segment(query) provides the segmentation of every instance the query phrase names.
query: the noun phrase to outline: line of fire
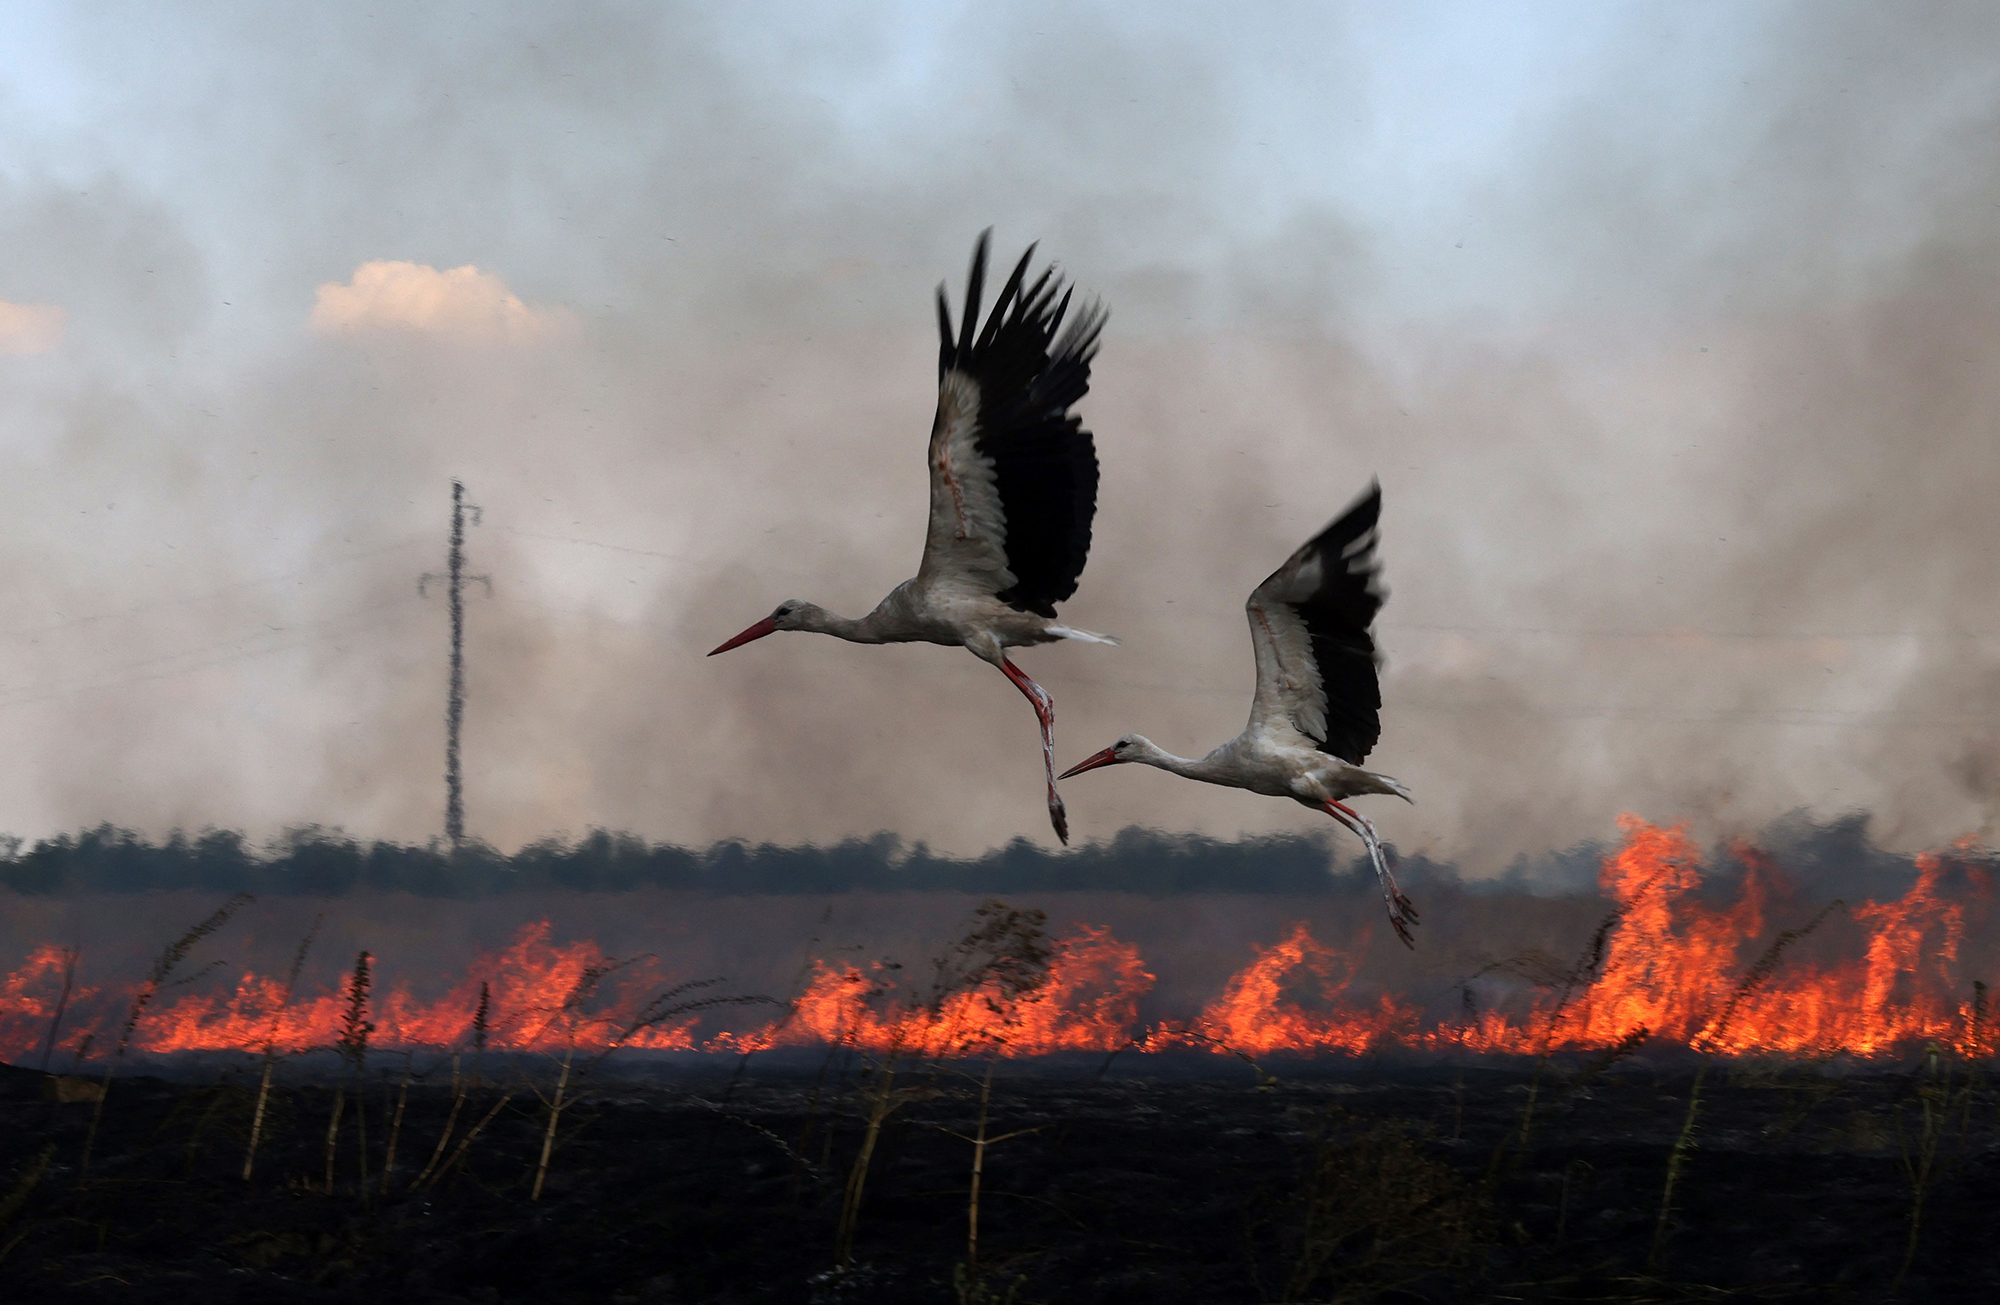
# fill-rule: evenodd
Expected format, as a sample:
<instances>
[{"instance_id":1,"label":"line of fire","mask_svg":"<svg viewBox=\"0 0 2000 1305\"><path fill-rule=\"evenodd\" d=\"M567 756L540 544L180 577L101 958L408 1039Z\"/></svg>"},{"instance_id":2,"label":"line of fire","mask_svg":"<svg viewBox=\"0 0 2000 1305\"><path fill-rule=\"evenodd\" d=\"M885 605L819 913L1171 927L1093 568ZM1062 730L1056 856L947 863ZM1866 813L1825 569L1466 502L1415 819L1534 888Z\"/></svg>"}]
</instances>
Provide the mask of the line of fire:
<instances>
[{"instance_id":1,"label":"line of fire","mask_svg":"<svg viewBox=\"0 0 2000 1305\"><path fill-rule=\"evenodd\" d=\"M1564 955L1544 950L1485 958L1461 945L1452 955L1465 968L1402 992L1367 986L1361 958L1366 926L1347 940L1326 940L1301 921L1257 948L1200 1009L1147 1013L1158 967L1172 966L1173 955L1149 957L1105 926L1079 925L1052 939L1032 982L987 970L953 986L912 965L831 954L813 957L792 990L649 1022L644 1013L658 993L691 980L671 950L618 958L590 938L562 938L542 919L457 973L424 974L409 957L381 956L401 974L373 995L374 1047L448 1051L479 1043L498 1053L573 1048L738 1055L789 1047L841 1046L931 1056L1192 1051L1241 1056L1479 1053L1505 1056L1648 1046L1736 1056L1843 1057L1863 1063L1913 1055L1930 1046L1977 1058L1991 1050L1980 970L1993 879L1989 853L1971 843L1917 858L1915 882L1892 900L1800 904L1772 858L1739 845L1744 870L1726 901L1703 894L1704 860L1685 829L1625 818L1622 843L1603 857L1598 884L1607 909ZM335 1045L350 996L333 984L295 993L281 972L224 971L146 994L144 1017L128 1030L131 1054L306 1052ZM51 941L34 949L0 980L0 1060L88 1070L110 1054L142 983L96 983L70 950Z\"/></svg>"}]
</instances>

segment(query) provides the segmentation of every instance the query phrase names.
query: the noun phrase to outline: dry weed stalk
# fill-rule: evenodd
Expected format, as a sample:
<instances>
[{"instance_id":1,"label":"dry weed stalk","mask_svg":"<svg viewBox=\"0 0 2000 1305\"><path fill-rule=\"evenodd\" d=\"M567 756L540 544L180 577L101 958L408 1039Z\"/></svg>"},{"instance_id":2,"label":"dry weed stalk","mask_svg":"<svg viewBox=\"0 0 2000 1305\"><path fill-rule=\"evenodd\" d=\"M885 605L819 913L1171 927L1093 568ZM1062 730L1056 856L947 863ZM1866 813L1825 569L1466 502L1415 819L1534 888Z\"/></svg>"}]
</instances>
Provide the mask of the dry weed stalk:
<instances>
[{"instance_id":1,"label":"dry weed stalk","mask_svg":"<svg viewBox=\"0 0 2000 1305\"><path fill-rule=\"evenodd\" d=\"M407 1097L413 1069L414 1049L405 1051L405 1065L386 1145L380 1188L384 1195L388 1193L394 1167L399 1138L407 1102Z\"/></svg>"},{"instance_id":2,"label":"dry weed stalk","mask_svg":"<svg viewBox=\"0 0 2000 1305\"><path fill-rule=\"evenodd\" d=\"M975 1134L951 1134L974 1145L969 1187L967 1255L960 1294L966 1296L965 1283L979 1291L979 1206L987 1150L1000 1142L1041 1131L1041 1127L1019 1129L996 1136L988 1135L991 1089L999 1058L1019 1024L1021 1000L1047 985L1053 953L1046 936L1046 916L1042 911L1017 912L996 901L986 904L975 917L982 922L968 938L980 955L993 958L968 975L992 1020L979 1031L978 1041L983 1043L988 1057L981 1083Z\"/></svg>"},{"instance_id":3,"label":"dry weed stalk","mask_svg":"<svg viewBox=\"0 0 2000 1305\"><path fill-rule=\"evenodd\" d=\"M471 1071L471 1087L475 1088L482 1085L481 1073L483 1061L483 1053L489 1037L491 1004L489 983L483 979L480 986L480 997L475 1010L472 1024L474 1053Z\"/></svg>"},{"instance_id":4,"label":"dry weed stalk","mask_svg":"<svg viewBox=\"0 0 2000 1305\"><path fill-rule=\"evenodd\" d=\"M367 1019L369 992L372 982L370 953L363 949L358 955L348 986L348 998L335 1046L345 1071L336 1084L326 1141L325 1190L330 1196L335 1189L335 1162L338 1132L348 1081L353 1080L356 1096L356 1116L360 1153L360 1176L364 1198L368 1179L366 1157L365 1116L361 1077L364 1068L368 1036L376 1026Z\"/></svg>"},{"instance_id":5,"label":"dry weed stalk","mask_svg":"<svg viewBox=\"0 0 2000 1305\"><path fill-rule=\"evenodd\" d=\"M452 1063L452 1084L453 1098L446 1122L429 1160L411 1184L412 1188L422 1186L436 1172L451 1139L461 1110L470 1092L489 1032L491 999L489 983L481 981L480 995L472 1021L474 1056L472 1076L460 1077L461 1053L454 1053Z\"/></svg>"},{"instance_id":6,"label":"dry weed stalk","mask_svg":"<svg viewBox=\"0 0 2000 1305\"><path fill-rule=\"evenodd\" d=\"M842 1204L836 1228L835 1249L836 1266L843 1269L851 1267L853 1241L868 1174L883 1126L892 1114L920 1094L920 1090L896 1089L894 1084L901 1048L899 1040L892 1044L875 1067L875 1083L871 1094L862 1143L844 1186Z\"/></svg>"},{"instance_id":7,"label":"dry weed stalk","mask_svg":"<svg viewBox=\"0 0 2000 1305\"><path fill-rule=\"evenodd\" d=\"M1016 1019L1015 1004L1046 983L1053 950L1046 936L1046 914L1038 910L1020 911L992 898L974 911L965 936L934 961L933 983L924 1007L931 1028L950 1004L954 1019L931 1039L929 1052L941 1073L944 1062L983 1050L996 1057ZM894 1041L874 1067L875 1078L862 1143L845 1185L835 1241L836 1267L851 1268L854 1236L870 1169L885 1124L896 1111L934 1091L937 1073L927 1085L896 1087L905 1021L896 1020ZM953 997L973 994L990 1019L976 1028L965 1028L966 1003L951 1003ZM969 1216L969 1252L976 1263L978 1178L974 1178ZM987 1140L975 1146L975 1174L982 1173ZM989 1059L987 1097L983 1097L979 1130L983 1136L992 1065ZM882 995L879 985L870 997Z\"/></svg>"},{"instance_id":8,"label":"dry weed stalk","mask_svg":"<svg viewBox=\"0 0 2000 1305\"><path fill-rule=\"evenodd\" d=\"M457 1118L466 1096L465 1086L460 1077L460 1053L454 1053L452 1061L452 1102L444 1128L426 1165L410 1183L413 1188L421 1185L437 1167L453 1134Z\"/></svg>"},{"instance_id":9,"label":"dry weed stalk","mask_svg":"<svg viewBox=\"0 0 2000 1305\"><path fill-rule=\"evenodd\" d=\"M1697 1050L1722 1048L1727 1030L1744 1001L1774 973L1789 946L1816 931L1833 910L1845 904L1839 898L1827 904L1805 926L1781 932L1741 979L1717 1017L1702 1029L1692 1042ZM1688 1154L1695 1148L1694 1137L1708 1063L1705 1058L1693 1080L1684 1121L1669 1153L1663 1190L1647 1261L1648 1271L1658 1264L1671 1216L1673 1197Z\"/></svg>"},{"instance_id":10,"label":"dry weed stalk","mask_svg":"<svg viewBox=\"0 0 2000 1305\"><path fill-rule=\"evenodd\" d=\"M979 1206L987 1149L1004 1141L1042 1131L1045 1126L1013 1130L1004 1134L988 1135L991 1087L998 1059L997 1052L989 1056L985 1072L980 1080L979 1108L975 1132L969 1135L946 1129L942 1131L973 1145L973 1157L969 1187L967 1221L967 1252L960 1284L960 1294L962 1298L968 1293L965 1285L978 1283Z\"/></svg>"},{"instance_id":11,"label":"dry weed stalk","mask_svg":"<svg viewBox=\"0 0 2000 1305\"><path fill-rule=\"evenodd\" d=\"M80 947L70 946L62 949L63 963L63 980L60 995L45 1039L39 1066L42 1072L46 1073L54 1049L57 1042L61 1023L73 988L73 981L76 964L80 954Z\"/></svg>"},{"instance_id":12,"label":"dry weed stalk","mask_svg":"<svg viewBox=\"0 0 2000 1305\"><path fill-rule=\"evenodd\" d=\"M323 922L324 913L320 912L296 950L279 1003L272 1013L265 1040L261 1081L253 1112L252 1125L242 1172L243 1181L250 1182L256 1152L261 1138L276 1058L277 1040L283 1014L291 1002L306 956Z\"/></svg>"},{"instance_id":13,"label":"dry weed stalk","mask_svg":"<svg viewBox=\"0 0 2000 1305\"><path fill-rule=\"evenodd\" d=\"M1914 1147L1904 1133L1900 1108L1896 1119L1901 1164L1912 1189L1904 1253L1894 1285L1899 1288L1913 1265L1930 1194L1945 1171L1951 1168L1970 1142L1971 1101L1978 1087L1977 1056L1983 1045L1987 990L1984 982L1975 982L1964 1044L1968 1055L1952 1056L1949 1047L1933 1041L1926 1048L1923 1080L1915 1087L1920 1117ZM1959 1144L1955 1150L1948 1145L1952 1115L1958 1114Z\"/></svg>"},{"instance_id":14,"label":"dry weed stalk","mask_svg":"<svg viewBox=\"0 0 2000 1305\"><path fill-rule=\"evenodd\" d=\"M472 1144L483 1130L511 1100L513 1095L511 1091L502 1095L489 1110L466 1134L445 1164L431 1171L412 1184L413 1188L435 1184L443 1175L464 1160Z\"/></svg>"},{"instance_id":15,"label":"dry weed stalk","mask_svg":"<svg viewBox=\"0 0 2000 1305\"><path fill-rule=\"evenodd\" d=\"M555 1024L563 1026L564 1046L553 1096L544 1096L531 1080L527 1085L549 1111L529 1200L539 1201L563 1112L575 1103L575 1096L569 1093L573 1072L579 1077L647 1028L720 1006L771 1001L764 996L732 995L689 998L688 994L712 987L725 981L720 977L683 982L656 995L612 1037L584 1067L576 1067L575 1056L584 1030L616 1027L612 1016L590 1014L586 1009L607 976L640 958L629 958L586 968L563 1000L530 1041L537 1041Z\"/></svg>"},{"instance_id":16,"label":"dry weed stalk","mask_svg":"<svg viewBox=\"0 0 2000 1305\"><path fill-rule=\"evenodd\" d=\"M564 1044L557 1081L552 1096L546 1096L530 1081L528 1086L547 1108L547 1120L530 1196L530 1201L538 1201L544 1186L555 1137L563 1111L571 1103L566 1097L580 1030L593 1022L582 1009L596 992L605 976L629 962L619 961L600 966L586 967L539 1032L544 1033L556 1022L563 1026Z\"/></svg>"},{"instance_id":17,"label":"dry weed stalk","mask_svg":"<svg viewBox=\"0 0 2000 1305\"><path fill-rule=\"evenodd\" d=\"M1553 959L1539 954L1490 964L1462 982L1468 992L1471 979L1496 970L1516 974L1544 987L1554 988L1557 995L1545 1019L1533 1073L1524 1103L1518 1136L1511 1140L1521 1156L1528 1152L1541 1084L1554 1054L1558 1034L1571 1002L1579 988L1587 989L1600 973L1608 952L1610 938L1631 903L1610 910L1595 929L1589 944L1574 963L1561 969ZM1503 1135L1491 1156L1485 1181L1489 1194L1498 1180L1510 1148L1510 1137Z\"/></svg>"},{"instance_id":18,"label":"dry weed stalk","mask_svg":"<svg viewBox=\"0 0 2000 1305\"><path fill-rule=\"evenodd\" d=\"M107 1064L103 1081L87 1131L79 1172L79 1185L87 1183L90 1161L103 1114L109 1087L141 1017L161 988L194 981L207 973L212 965L185 979L174 981L171 976L199 941L223 927L241 907L255 900L249 893L239 893L228 899L222 907L191 928L163 951L137 992L124 1020L113 1055Z\"/></svg>"}]
</instances>

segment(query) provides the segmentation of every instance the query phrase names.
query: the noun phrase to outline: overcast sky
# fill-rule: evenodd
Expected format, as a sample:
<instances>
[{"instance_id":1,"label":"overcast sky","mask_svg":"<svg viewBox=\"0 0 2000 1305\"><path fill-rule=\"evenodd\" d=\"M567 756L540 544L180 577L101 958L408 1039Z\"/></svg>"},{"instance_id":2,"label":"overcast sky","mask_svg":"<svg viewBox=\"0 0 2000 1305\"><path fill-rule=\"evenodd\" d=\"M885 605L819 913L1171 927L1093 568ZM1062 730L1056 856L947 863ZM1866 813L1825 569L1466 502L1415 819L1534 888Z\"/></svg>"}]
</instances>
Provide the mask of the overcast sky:
<instances>
[{"instance_id":1,"label":"overcast sky","mask_svg":"<svg viewBox=\"0 0 2000 1305\"><path fill-rule=\"evenodd\" d=\"M1740 834L1791 810L1868 810L1899 847L1992 833L2000 766L2000 372L2000 11L1988 4L608 5L7 5L0 19L0 827L31 838L105 819L138 828L334 824L360 835L421 840L441 825L445 607L415 581L441 566L452 476L485 508L471 560L493 583L469 597L468 825L502 847L602 824L665 839L825 840L887 828L951 851L1047 837L1032 713L1002 678L964 652L781 636L711 661L700 654L790 596L858 616L916 566L936 358L929 296L990 224L1003 258L1032 240L1113 312L1084 412L1104 466L1093 556L1064 618L1126 642L1026 651L1020 661L1055 693L1064 764L1132 729L1191 754L1240 729L1253 676L1241 600L1274 565L1378 474L1385 490L1384 741L1372 760L1419 796L1374 812L1393 841L1493 871L1517 853L1612 835L1619 810ZM1298 807L1126 767L1065 786L1081 838L1138 822L1215 834L1312 827Z\"/></svg>"}]
</instances>

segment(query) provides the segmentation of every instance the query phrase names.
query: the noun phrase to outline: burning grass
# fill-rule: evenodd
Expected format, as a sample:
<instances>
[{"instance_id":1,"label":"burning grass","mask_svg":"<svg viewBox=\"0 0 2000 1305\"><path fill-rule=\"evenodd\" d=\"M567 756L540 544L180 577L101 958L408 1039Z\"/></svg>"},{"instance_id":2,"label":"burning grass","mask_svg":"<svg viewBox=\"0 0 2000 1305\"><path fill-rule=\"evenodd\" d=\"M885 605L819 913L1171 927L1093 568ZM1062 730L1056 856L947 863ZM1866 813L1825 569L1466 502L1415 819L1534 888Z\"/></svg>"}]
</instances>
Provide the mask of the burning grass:
<instances>
[{"instance_id":1,"label":"burning grass","mask_svg":"<svg viewBox=\"0 0 2000 1305\"><path fill-rule=\"evenodd\" d=\"M1154 976L1137 947L1089 925L1053 942L1044 982L1001 999L967 990L935 1002L888 961L814 960L803 989L784 1012L747 1022L692 1010L648 1018L645 1003L678 976L661 957L616 962L589 940L556 942L546 921L523 928L512 942L422 998L400 979L372 997L370 1046L384 1051L462 1046L481 992L491 994L491 1028L484 1036L497 1051L562 1053L580 1046L746 1053L785 1047L848 1046L873 1054L938 1054L953 1042L1005 1030L1002 1057L1185 1047L1256 1056L1468 1052L1528 1056L1616 1048L1634 1039L1707 1054L1880 1059L1932 1042L1966 1052L1976 974L1963 972L1960 949L1984 923L1992 886L1988 856L1968 846L1918 858L1916 879L1899 898L1833 906L1811 949L1795 948L1783 967L1740 986L1771 940L1815 915L1773 860L1749 846L1733 849L1743 868L1732 899L1718 900L1687 831L1626 818L1623 843L1603 860L1598 885L1612 912L1586 977L1532 953L1485 962L1470 979L1430 991L1387 991L1362 983L1365 934L1342 946L1319 941L1302 922L1256 953L1193 1017L1145 1019ZM339 989L299 994L295 977L244 971L221 990L124 988L90 980L88 958L50 942L0 979L0 1056L17 1061L66 1053L72 1066L120 1053L289 1052L335 1043L346 1006ZM602 1000L585 1028L550 1016L581 983ZM116 1013L136 1001L147 1016L122 1039Z\"/></svg>"}]
</instances>

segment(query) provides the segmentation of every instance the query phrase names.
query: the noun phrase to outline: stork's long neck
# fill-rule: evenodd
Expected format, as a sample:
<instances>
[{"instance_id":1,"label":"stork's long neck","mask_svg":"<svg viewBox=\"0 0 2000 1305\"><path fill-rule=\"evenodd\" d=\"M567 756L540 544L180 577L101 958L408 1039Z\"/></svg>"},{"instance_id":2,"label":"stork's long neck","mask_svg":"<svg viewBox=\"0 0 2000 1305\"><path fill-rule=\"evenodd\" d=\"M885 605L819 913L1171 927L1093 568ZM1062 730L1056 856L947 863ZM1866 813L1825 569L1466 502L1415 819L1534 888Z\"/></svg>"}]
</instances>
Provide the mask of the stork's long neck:
<instances>
[{"instance_id":1,"label":"stork's long neck","mask_svg":"<svg viewBox=\"0 0 2000 1305\"><path fill-rule=\"evenodd\" d=\"M1188 778L1211 783L1228 783L1215 764L1213 754L1202 758L1187 758L1168 752L1140 736L1138 751L1130 760L1165 770Z\"/></svg>"},{"instance_id":2,"label":"stork's long neck","mask_svg":"<svg viewBox=\"0 0 2000 1305\"><path fill-rule=\"evenodd\" d=\"M847 618L810 604L801 604L795 617L797 629L827 634L850 642L863 643L881 643L887 641L891 634L885 614L886 603L860 619Z\"/></svg>"}]
</instances>

